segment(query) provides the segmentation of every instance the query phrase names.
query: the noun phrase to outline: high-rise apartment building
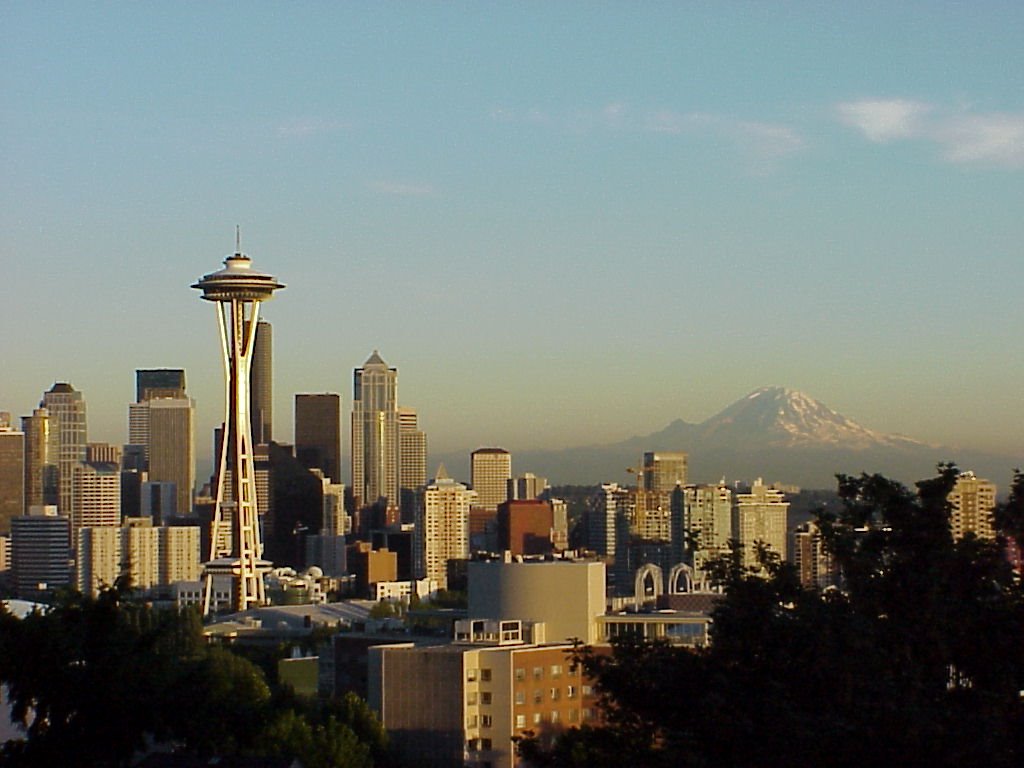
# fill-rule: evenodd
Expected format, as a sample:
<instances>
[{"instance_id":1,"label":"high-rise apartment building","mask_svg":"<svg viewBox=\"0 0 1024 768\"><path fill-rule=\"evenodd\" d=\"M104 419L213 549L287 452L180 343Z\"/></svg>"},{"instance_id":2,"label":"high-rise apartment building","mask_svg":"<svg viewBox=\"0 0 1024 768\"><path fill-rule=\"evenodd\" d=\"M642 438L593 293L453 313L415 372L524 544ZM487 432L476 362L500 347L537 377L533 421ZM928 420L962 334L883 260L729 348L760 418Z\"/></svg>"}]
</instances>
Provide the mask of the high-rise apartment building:
<instances>
[{"instance_id":1,"label":"high-rise apartment building","mask_svg":"<svg viewBox=\"0 0 1024 768\"><path fill-rule=\"evenodd\" d=\"M964 472L958 478L948 498L951 507L950 526L953 538L959 540L969 532L980 538L993 539L995 534L993 526L993 512L996 502L996 485L988 480L979 478L972 472Z\"/></svg>"},{"instance_id":2,"label":"high-rise apartment building","mask_svg":"<svg viewBox=\"0 0 1024 768\"><path fill-rule=\"evenodd\" d=\"M821 589L838 583L838 568L831 553L826 549L818 525L811 520L798 526L794 534L794 549L792 559L803 587Z\"/></svg>"},{"instance_id":3,"label":"high-rise apartment building","mask_svg":"<svg viewBox=\"0 0 1024 768\"><path fill-rule=\"evenodd\" d=\"M470 554L469 541L469 518L470 508L476 501L477 493L449 477L441 464L435 478L421 489L419 493L415 531L417 541L415 547L418 558L417 576L437 581L440 588L447 588L448 560L467 560Z\"/></svg>"},{"instance_id":4,"label":"high-rise apartment building","mask_svg":"<svg viewBox=\"0 0 1024 768\"><path fill-rule=\"evenodd\" d=\"M12 428L8 422L0 424L0 536L10 533L10 522L13 518L21 516L25 513L25 434Z\"/></svg>"},{"instance_id":5,"label":"high-rise apartment building","mask_svg":"<svg viewBox=\"0 0 1024 768\"><path fill-rule=\"evenodd\" d=\"M508 499L508 482L512 476L512 456L506 449L495 447L484 447L471 452L471 484L478 497L476 504L489 511L496 511L498 506Z\"/></svg>"},{"instance_id":6,"label":"high-rise apartment building","mask_svg":"<svg viewBox=\"0 0 1024 768\"><path fill-rule=\"evenodd\" d=\"M723 482L716 485L687 485L673 496L673 529L672 538L680 562L687 561L697 569L703 569L709 561L728 552L729 542L733 535L732 528L733 492Z\"/></svg>"},{"instance_id":7,"label":"high-rise apartment building","mask_svg":"<svg viewBox=\"0 0 1024 768\"><path fill-rule=\"evenodd\" d=\"M375 350L362 367L354 370L351 436L352 492L357 507L375 503L384 497L391 506L397 506L399 499L399 457L397 368L390 368Z\"/></svg>"},{"instance_id":8,"label":"high-rise apartment building","mask_svg":"<svg viewBox=\"0 0 1024 768\"><path fill-rule=\"evenodd\" d=\"M149 519L129 518L121 527L105 527L83 528L78 533L76 578L78 589L86 594L95 595L99 590L113 585L119 576L127 576L133 589L148 592L181 581L198 581L200 574L199 552L200 532L198 527L154 527Z\"/></svg>"},{"instance_id":9,"label":"high-rise apartment building","mask_svg":"<svg viewBox=\"0 0 1024 768\"><path fill-rule=\"evenodd\" d=\"M327 478L336 483L341 482L341 395L330 393L295 394L294 406L295 456L307 469L320 469Z\"/></svg>"},{"instance_id":10,"label":"high-rise apartment building","mask_svg":"<svg viewBox=\"0 0 1024 768\"><path fill-rule=\"evenodd\" d=\"M744 564L750 566L757 565L756 549L758 544L763 544L785 561L787 557L787 520L789 504L782 492L764 485L762 479L758 478L748 493L737 493L733 512L733 535L739 542L742 549Z\"/></svg>"},{"instance_id":11,"label":"high-rise apartment building","mask_svg":"<svg viewBox=\"0 0 1024 768\"><path fill-rule=\"evenodd\" d=\"M85 527L119 526L121 522L121 513L120 498L121 482L119 468L114 464L85 462L75 465L73 472L73 502L71 518L72 536L76 537L79 530Z\"/></svg>"},{"instance_id":12,"label":"high-rise apartment building","mask_svg":"<svg viewBox=\"0 0 1024 768\"><path fill-rule=\"evenodd\" d=\"M87 438L86 421L86 405L83 395L66 382L57 382L43 396L40 406L47 409L50 419L49 427L50 455L56 457L57 473L57 506L62 515L71 515L73 506L73 472L75 467L85 460Z\"/></svg>"},{"instance_id":13,"label":"high-rise apartment building","mask_svg":"<svg viewBox=\"0 0 1024 768\"><path fill-rule=\"evenodd\" d=\"M252 426L254 445L265 444L272 441L273 402L272 327L269 322L261 320L257 322L250 374L250 415Z\"/></svg>"},{"instance_id":14,"label":"high-rise apartment building","mask_svg":"<svg viewBox=\"0 0 1024 768\"><path fill-rule=\"evenodd\" d=\"M645 452L643 456L643 486L644 490L657 492L670 495L677 485L685 485L687 481L688 454L684 452Z\"/></svg>"},{"instance_id":15,"label":"high-rise apartment building","mask_svg":"<svg viewBox=\"0 0 1024 768\"><path fill-rule=\"evenodd\" d=\"M614 483L602 484L600 491L589 501L586 516L586 529L587 547L599 555L608 558L614 558L620 526L618 521L625 516L630 505L629 490Z\"/></svg>"},{"instance_id":16,"label":"high-rise apartment building","mask_svg":"<svg viewBox=\"0 0 1024 768\"><path fill-rule=\"evenodd\" d=\"M427 440L425 433L419 429L417 414L414 408L400 407L398 413L399 455L399 483L400 505L404 522L412 522L414 514L416 493L426 482Z\"/></svg>"},{"instance_id":17,"label":"high-rise apartment building","mask_svg":"<svg viewBox=\"0 0 1024 768\"><path fill-rule=\"evenodd\" d=\"M22 417L22 430L25 436L25 499L26 509L33 506L56 505L58 501L58 477L57 456L50 451L54 448L54 442L50 436L51 420L47 409L42 407L34 410L32 415Z\"/></svg>"}]
</instances>

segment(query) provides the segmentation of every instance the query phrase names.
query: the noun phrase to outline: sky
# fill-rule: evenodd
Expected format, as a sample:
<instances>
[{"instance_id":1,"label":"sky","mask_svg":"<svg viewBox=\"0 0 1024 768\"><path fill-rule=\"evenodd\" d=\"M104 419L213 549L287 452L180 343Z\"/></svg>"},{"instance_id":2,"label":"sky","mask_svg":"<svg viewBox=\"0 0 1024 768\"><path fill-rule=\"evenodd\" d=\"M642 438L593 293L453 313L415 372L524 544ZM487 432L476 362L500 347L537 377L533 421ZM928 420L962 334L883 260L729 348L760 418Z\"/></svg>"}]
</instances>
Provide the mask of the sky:
<instances>
[{"instance_id":1,"label":"sky","mask_svg":"<svg viewBox=\"0 0 1024 768\"><path fill-rule=\"evenodd\" d=\"M510 450L610 442L659 430L676 418L700 422L761 385L798 388L869 428L949 445L1024 454L1024 291L1024 5L1018 2L836 3L623 2L167 3L6 2L0 6L0 409L27 415L54 381L69 381L86 395L91 440L124 443L136 368L184 366L197 408L197 443L203 456L223 415L223 383L214 310L188 286L234 251L235 225L254 266L287 284L262 310L274 328L275 438L290 441L294 392L339 392L350 409L352 371L376 349L399 373L399 401L417 409L433 452L500 444Z\"/></svg>"}]
</instances>

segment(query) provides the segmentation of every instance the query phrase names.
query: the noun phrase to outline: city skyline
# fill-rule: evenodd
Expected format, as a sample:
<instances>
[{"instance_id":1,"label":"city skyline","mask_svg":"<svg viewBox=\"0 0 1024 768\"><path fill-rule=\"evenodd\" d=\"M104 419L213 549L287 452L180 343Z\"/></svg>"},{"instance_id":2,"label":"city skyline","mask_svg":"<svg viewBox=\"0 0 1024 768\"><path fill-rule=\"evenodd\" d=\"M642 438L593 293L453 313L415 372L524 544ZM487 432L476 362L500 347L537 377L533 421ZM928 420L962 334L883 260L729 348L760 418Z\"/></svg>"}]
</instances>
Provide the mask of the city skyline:
<instances>
[{"instance_id":1,"label":"city skyline","mask_svg":"<svg viewBox=\"0 0 1024 768\"><path fill-rule=\"evenodd\" d=\"M7 290L0 308L7 364L0 376L0 409L26 417L55 382L70 382L89 404L89 440L125 443L135 369L185 368L196 405L196 456L206 463L224 402L209 312L196 307L187 283L232 250L235 224L241 224L242 249L274 274L288 274L289 297L264 312L274 327L275 438L291 443L295 393L339 392L344 424L352 407L349 375L375 349L402 372L402 399L414 404L433 453L499 444L511 451L611 442L660 429L676 417L697 423L758 386L779 385L804 390L867 427L954 446L1024 454L1019 294L1024 192L1024 115L1019 5L993 2L970 7L927 4L828 9L797 3L774 9L735 5L391 6L376 8L257 4L242 18L225 7L5 8L0 59L3 259ZM232 45L210 30L231 30Z\"/></svg>"}]
</instances>

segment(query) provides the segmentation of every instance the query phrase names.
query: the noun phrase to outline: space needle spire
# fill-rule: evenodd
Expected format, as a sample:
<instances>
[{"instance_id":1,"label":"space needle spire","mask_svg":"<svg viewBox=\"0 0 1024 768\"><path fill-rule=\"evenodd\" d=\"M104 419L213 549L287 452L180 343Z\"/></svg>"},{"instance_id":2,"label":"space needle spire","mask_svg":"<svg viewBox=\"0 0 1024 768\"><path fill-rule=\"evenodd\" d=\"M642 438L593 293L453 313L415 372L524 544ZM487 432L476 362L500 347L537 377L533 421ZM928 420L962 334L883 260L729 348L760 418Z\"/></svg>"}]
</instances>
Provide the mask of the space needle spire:
<instances>
[{"instance_id":1,"label":"space needle spire","mask_svg":"<svg viewBox=\"0 0 1024 768\"><path fill-rule=\"evenodd\" d=\"M203 291L202 298L216 304L225 374L225 416L212 529L209 561L204 564L204 615L215 608L214 594L216 577L230 577L232 584L231 608L240 611L265 603L264 575L271 565L262 559L263 549L260 533L250 411L250 374L260 303L271 298L274 291L285 287L271 275L253 270L250 258L241 252L239 232L236 228L236 252L225 259L224 268L204 276L190 287Z\"/></svg>"}]
</instances>

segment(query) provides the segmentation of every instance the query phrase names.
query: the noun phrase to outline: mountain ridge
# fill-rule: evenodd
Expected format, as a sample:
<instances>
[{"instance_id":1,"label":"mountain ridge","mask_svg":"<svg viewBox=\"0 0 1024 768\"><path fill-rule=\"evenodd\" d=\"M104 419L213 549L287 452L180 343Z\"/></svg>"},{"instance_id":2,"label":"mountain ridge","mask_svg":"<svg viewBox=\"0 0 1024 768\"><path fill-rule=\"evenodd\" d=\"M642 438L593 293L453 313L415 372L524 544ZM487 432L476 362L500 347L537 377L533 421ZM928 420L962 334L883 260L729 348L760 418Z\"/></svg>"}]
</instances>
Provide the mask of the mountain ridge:
<instances>
[{"instance_id":1,"label":"mountain ridge","mask_svg":"<svg viewBox=\"0 0 1024 768\"><path fill-rule=\"evenodd\" d=\"M594 484L602 482L631 482L625 468L635 466L643 451L686 451L689 455L689 474L691 482L716 482L722 477L748 480L761 476L767 480L811 488L834 489L836 474L881 473L908 484L933 474L937 463L955 460L959 466L976 471L999 484L1005 484L1013 467L1023 463L1020 457L928 444L906 436L866 428L798 390L768 385L758 388L696 425L677 417L661 430L611 443L556 449L513 450L513 473L531 472L548 478L552 484ZM431 455L434 466L441 458L450 469L459 468L468 480L468 451Z\"/></svg>"}]
</instances>

